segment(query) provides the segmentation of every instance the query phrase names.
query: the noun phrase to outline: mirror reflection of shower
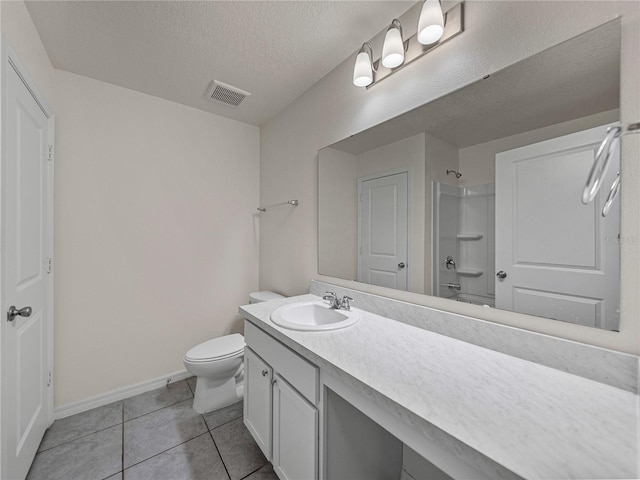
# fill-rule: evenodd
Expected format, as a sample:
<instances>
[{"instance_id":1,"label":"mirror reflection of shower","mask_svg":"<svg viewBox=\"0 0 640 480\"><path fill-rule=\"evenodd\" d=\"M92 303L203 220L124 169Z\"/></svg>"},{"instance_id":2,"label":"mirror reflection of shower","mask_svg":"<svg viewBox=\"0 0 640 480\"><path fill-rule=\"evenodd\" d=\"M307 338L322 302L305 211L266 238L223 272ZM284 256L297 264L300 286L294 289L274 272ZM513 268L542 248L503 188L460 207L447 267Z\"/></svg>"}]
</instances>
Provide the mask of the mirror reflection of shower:
<instances>
[{"instance_id":1,"label":"mirror reflection of shower","mask_svg":"<svg viewBox=\"0 0 640 480\"><path fill-rule=\"evenodd\" d=\"M460 187L437 182L433 182L433 216L434 220L433 239L433 265L438 267L433 269L433 294L441 297L463 302L495 307L495 282L493 274L495 261L495 187L493 183L468 187ZM447 170L447 175L451 174L460 179L461 174L454 170Z\"/></svg>"}]
</instances>

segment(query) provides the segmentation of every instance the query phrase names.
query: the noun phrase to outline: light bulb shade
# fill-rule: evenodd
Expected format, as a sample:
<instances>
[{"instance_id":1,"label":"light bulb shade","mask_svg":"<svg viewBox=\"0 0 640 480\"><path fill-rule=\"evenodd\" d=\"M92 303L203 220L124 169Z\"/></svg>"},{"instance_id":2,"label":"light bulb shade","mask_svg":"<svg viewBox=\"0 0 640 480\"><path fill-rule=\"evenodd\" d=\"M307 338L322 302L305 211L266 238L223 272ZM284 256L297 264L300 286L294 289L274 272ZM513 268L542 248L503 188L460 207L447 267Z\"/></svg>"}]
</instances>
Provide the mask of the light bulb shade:
<instances>
[{"instance_id":1,"label":"light bulb shade","mask_svg":"<svg viewBox=\"0 0 640 480\"><path fill-rule=\"evenodd\" d=\"M373 82L373 75L372 68L371 59L369 55L366 51L360 51L357 56L354 69L353 80L354 85L361 87L365 87L369 85Z\"/></svg>"},{"instance_id":2,"label":"light bulb shade","mask_svg":"<svg viewBox=\"0 0 640 480\"><path fill-rule=\"evenodd\" d=\"M421 12L418 25L418 30L417 34L418 42L424 45L428 45L437 42L442 36L444 32L444 17L439 0L425 0Z\"/></svg>"},{"instance_id":3,"label":"light bulb shade","mask_svg":"<svg viewBox=\"0 0 640 480\"><path fill-rule=\"evenodd\" d=\"M395 28L389 28L386 34L383 46L382 55L382 65L388 68L395 68L401 65L404 61L404 47L402 35L399 29L394 27Z\"/></svg>"}]
</instances>

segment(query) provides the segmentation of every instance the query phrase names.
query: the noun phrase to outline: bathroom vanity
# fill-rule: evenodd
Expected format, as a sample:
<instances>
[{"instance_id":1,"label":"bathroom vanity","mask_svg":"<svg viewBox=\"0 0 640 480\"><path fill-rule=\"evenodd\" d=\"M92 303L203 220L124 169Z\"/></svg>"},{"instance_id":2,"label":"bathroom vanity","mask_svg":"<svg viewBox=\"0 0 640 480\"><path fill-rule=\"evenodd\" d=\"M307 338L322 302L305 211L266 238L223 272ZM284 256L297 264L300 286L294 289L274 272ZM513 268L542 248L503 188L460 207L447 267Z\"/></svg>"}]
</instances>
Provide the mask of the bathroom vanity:
<instances>
[{"instance_id":1,"label":"bathroom vanity","mask_svg":"<svg viewBox=\"0 0 640 480\"><path fill-rule=\"evenodd\" d=\"M281 478L301 479L306 478L317 478L318 472L317 460L318 440L318 368L298 355L261 329L248 321L245 324L245 390L244 417L246 425L266 457L270 459L276 471Z\"/></svg>"},{"instance_id":2,"label":"bathroom vanity","mask_svg":"<svg viewBox=\"0 0 640 480\"><path fill-rule=\"evenodd\" d=\"M271 321L271 313L282 305L321 300L317 295L306 295L241 307L245 320L246 358L245 423L282 480L308 478L422 479L428 470L430 478L636 478L638 474L637 393L536 363L365 311L355 326L331 331L300 331L280 327Z\"/></svg>"}]
</instances>

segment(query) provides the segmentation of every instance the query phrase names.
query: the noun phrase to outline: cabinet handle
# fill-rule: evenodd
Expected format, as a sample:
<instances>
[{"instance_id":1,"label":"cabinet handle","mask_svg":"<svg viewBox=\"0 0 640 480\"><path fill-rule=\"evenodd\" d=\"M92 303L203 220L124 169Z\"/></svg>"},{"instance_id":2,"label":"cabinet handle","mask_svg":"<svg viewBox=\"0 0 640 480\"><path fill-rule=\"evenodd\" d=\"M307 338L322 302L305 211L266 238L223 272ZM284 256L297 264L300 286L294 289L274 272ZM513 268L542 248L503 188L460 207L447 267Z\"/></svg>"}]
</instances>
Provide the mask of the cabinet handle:
<instances>
[{"instance_id":1,"label":"cabinet handle","mask_svg":"<svg viewBox=\"0 0 640 480\"><path fill-rule=\"evenodd\" d=\"M268 371L265 369L263 370L262 371L262 376L265 377L268 375Z\"/></svg>"}]
</instances>

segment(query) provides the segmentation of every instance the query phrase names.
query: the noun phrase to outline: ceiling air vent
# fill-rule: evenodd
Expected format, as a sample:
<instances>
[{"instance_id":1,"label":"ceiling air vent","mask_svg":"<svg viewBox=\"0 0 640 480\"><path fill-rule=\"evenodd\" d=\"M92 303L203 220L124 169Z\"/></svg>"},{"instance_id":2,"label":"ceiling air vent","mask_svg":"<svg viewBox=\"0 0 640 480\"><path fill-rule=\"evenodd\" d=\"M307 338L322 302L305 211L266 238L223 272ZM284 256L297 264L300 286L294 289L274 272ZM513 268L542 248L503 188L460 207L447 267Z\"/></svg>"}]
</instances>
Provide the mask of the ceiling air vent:
<instances>
[{"instance_id":1,"label":"ceiling air vent","mask_svg":"<svg viewBox=\"0 0 640 480\"><path fill-rule=\"evenodd\" d=\"M208 99L228 105L235 106L237 107L247 96L251 95L250 93L229 85L223 83L215 80L210 85L206 95Z\"/></svg>"}]
</instances>

